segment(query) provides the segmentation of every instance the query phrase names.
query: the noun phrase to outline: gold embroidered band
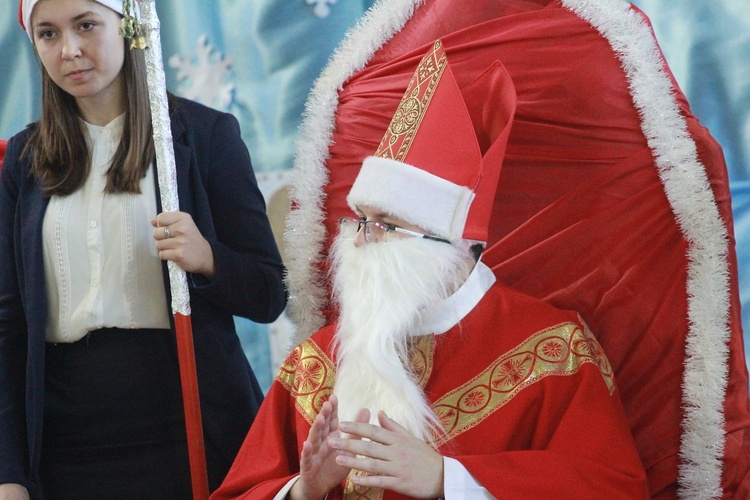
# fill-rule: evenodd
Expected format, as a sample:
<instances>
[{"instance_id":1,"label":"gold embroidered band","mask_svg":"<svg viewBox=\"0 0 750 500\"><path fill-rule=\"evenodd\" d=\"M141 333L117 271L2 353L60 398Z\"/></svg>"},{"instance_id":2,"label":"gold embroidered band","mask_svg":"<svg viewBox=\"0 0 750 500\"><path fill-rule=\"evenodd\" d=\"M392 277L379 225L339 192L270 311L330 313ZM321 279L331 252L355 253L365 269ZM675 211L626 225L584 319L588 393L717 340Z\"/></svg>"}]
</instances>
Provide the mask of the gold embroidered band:
<instances>
[{"instance_id":1,"label":"gold embroidered band","mask_svg":"<svg viewBox=\"0 0 750 500\"><path fill-rule=\"evenodd\" d=\"M480 423L495 411L503 406L524 389L550 375L563 376L576 374L583 365L590 363L598 367L611 395L614 391L614 376L610 365L601 348L591 332L582 330L575 323L565 323L541 331L531 336L522 344L502 356L472 380L435 401L431 406L446 430L446 436L436 437L438 446Z\"/></svg>"},{"instance_id":2,"label":"gold embroidered band","mask_svg":"<svg viewBox=\"0 0 750 500\"><path fill-rule=\"evenodd\" d=\"M294 349L283 363L276 377L280 384L285 387L296 401L297 408L306 420L311 424L319 412L324 402L328 400L332 394L335 377L335 368L332 362L320 348L312 341L308 339Z\"/></svg>"},{"instance_id":3,"label":"gold embroidered band","mask_svg":"<svg viewBox=\"0 0 750 500\"><path fill-rule=\"evenodd\" d=\"M447 64L446 54L441 50L442 42L438 40L433 46L431 53L423 58L409 83L403 97L382 140L374 156L401 161L405 158L409 150L413 138L416 134Z\"/></svg>"}]
</instances>

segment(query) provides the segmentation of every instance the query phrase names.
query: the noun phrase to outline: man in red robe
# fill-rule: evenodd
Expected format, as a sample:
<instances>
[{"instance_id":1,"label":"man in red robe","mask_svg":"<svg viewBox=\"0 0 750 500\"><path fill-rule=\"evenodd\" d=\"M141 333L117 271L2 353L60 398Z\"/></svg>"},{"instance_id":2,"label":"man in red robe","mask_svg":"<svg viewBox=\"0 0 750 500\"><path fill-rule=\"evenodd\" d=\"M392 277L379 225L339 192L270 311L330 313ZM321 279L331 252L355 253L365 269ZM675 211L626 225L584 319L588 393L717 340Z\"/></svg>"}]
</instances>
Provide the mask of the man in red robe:
<instances>
[{"instance_id":1,"label":"man in red robe","mask_svg":"<svg viewBox=\"0 0 750 500\"><path fill-rule=\"evenodd\" d=\"M478 256L486 241L497 182L516 105L515 90L505 68L496 61L460 91L440 41L422 58L375 155L367 158L346 200L358 218L342 218L333 251L333 284L340 311L337 324L322 329L295 348L283 364L225 482L212 498L399 498L646 498L646 477L625 417L609 360L577 313L558 309L501 285Z\"/></svg>"},{"instance_id":2,"label":"man in red robe","mask_svg":"<svg viewBox=\"0 0 750 500\"><path fill-rule=\"evenodd\" d=\"M350 211L345 199L365 157L375 150L419 59L434 39L442 39L460 88L475 80L492 61L500 60L510 75L517 94L517 112L510 132L483 260L504 284L562 309L577 310L596 336L611 362L633 436L649 478L650 493L657 498L750 498L750 404L741 322L730 193L722 149L695 117L668 69L645 15L623 0L380 0L347 36L313 87L300 131L294 172L293 205L286 233L287 284L290 291L289 313L298 325L298 342L334 319L325 280L326 262L339 218Z\"/></svg>"}]
</instances>

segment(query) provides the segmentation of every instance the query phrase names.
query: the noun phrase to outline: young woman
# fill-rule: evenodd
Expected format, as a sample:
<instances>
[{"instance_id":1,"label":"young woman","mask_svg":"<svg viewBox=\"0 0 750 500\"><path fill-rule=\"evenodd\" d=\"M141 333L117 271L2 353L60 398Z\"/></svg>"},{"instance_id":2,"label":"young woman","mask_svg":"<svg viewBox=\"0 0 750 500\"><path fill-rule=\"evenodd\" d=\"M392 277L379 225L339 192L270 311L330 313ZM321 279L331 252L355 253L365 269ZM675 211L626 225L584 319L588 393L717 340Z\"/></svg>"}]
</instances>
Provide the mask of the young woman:
<instances>
[{"instance_id":1,"label":"young woman","mask_svg":"<svg viewBox=\"0 0 750 500\"><path fill-rule=\"evenodd\" d=\"M286 304L281 262L237 121L231 116L183 99L171 97L171 120L181 212L161 213L142 50L131 50L120 32L122 0L21 0L20 17L42 64L42 118L9 140L0 179L0 497L91 498L190 498L190 480L180 387L165 261L172 260L188 273L194 337L210 488L216 488L226 474L263 397L234 330L233 314L261 322L274 321Z\"/></svg>"}]
</instances>

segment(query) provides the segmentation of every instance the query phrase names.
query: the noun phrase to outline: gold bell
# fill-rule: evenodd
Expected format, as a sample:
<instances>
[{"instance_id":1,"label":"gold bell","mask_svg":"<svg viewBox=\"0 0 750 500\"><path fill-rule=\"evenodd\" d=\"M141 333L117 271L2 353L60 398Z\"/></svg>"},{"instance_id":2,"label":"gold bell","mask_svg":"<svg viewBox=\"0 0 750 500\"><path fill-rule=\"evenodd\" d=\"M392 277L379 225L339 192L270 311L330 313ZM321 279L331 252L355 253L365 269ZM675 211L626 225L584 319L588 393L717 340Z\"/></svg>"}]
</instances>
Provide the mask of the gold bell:
<instances>
[{"instance_id":1,"label":"gold bell","mask_svg":"<svg viewBox=\"0 0 750 500\"><path fill-rule=\"evenodd\" d=\"M138 35L134 37L133 36L130 47L132 49L139 49L143 50L148 48L146 37L142 35Z\"/></svg>"}]
</instances>

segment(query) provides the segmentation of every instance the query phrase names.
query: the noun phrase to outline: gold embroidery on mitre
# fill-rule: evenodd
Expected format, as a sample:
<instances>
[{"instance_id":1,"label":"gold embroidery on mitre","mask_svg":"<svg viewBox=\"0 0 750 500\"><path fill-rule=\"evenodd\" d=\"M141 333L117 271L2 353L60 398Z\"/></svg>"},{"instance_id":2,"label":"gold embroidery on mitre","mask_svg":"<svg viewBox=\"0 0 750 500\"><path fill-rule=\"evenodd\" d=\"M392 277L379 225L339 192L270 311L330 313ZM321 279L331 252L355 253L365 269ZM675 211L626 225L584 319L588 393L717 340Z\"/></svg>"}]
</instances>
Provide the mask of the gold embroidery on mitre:
<instances>
[{"instance_id":1,"label":"gold embroidery on mitre","mask_svg":"<svg viewBox=\"0 0 750 500\"><path fill-rule=\"evenodd\" d=\"M308 339L293 350L281 366L276 378L281 385L295 398L297 409L306 420L311 424L320 411L323 403L329 399L332 393L335 380L335 368L332 362L314 341Z\"/></svg>"},{"instance_id":2,"label":"gold embroidery on mitre","mask_svg":"<svg viewBox=\"0 0 750 500\"><path fill-rule=\"evenodd\" d=\"M591 363L598 367L611 395L615 389L612 369L598 342L587 328L583 330L575 323L565 323L535 333L518 346L502 356L472 380L435 401L432 406L433 410L445 429L445 436L439 437L438 446L446 442L478 424L507 403L524 389L551 375L562 376L575 374L584 364Z\"/></svg>"},{"instance_id":3,"label":"gold embroidery on mitre","mask_svg":"<svg viewBox=\"0 0 750 500\"><path fill-rule=\"evenodd\" d=\"M392 159L398 161L403 161L409 150L442 76L448 61L442 48L442 44L439 40L434 43L432 50L423 57L410 81L398 107L375 154L376 157Z\"/></svg>"}]
</instances>

